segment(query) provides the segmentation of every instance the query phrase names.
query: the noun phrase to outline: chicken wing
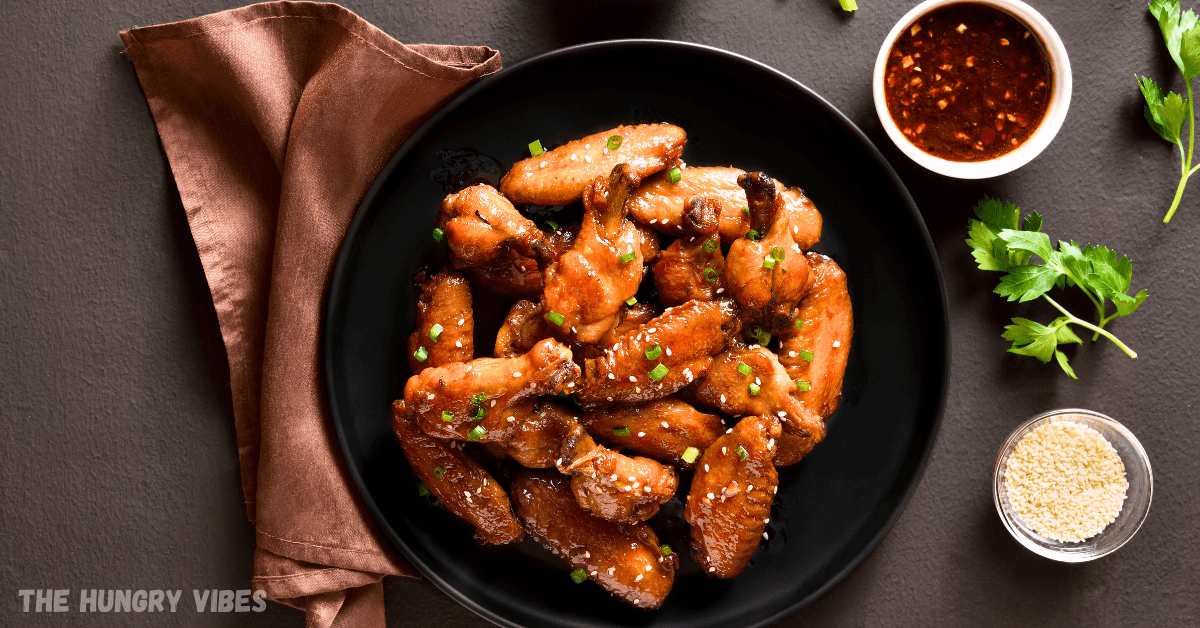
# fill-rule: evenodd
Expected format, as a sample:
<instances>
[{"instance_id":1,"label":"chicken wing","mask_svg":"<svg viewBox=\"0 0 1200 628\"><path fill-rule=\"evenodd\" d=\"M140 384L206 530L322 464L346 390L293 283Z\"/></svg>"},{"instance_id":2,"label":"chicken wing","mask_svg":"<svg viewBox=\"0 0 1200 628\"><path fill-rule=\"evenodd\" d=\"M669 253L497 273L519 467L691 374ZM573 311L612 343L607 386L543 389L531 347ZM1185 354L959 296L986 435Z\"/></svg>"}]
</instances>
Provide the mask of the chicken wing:
<instances>
[{"instance_id":1,"label":"chicken wing","mask_svg":"<svg viewBox=\"0 0 1200 628\"><path fill-rule=\"evenodd\" d=\"M532 410L534 396L557 393L578 377L579 369L572 361L572 350L552 339L547 339L540 342L524 355L510 358L482 358L466 363L457 363L426 369L410 378L405 387L405 402L426 434L439 438L505 443L511 439L520 423Z\"/></svg>"},{"instance_id":2,"label":"chicken wing","mask_svg":"<svg viewBox=\"0 0 1200 628\"><path fill-rule=\"evenodd\" d=\"M775 452L775 441L781 434L781 426L776 418L769 416L751 416L743 419L728 433L717 439L702 456L691 486L684 512L685 519L691 526L691 546L693 555L706 573L720 579L734 578L745 569L761 541L778 485L778 474L772 462Z\"/></svg>"},{"instance_id":3,"label":"chicken wing","mask_svg":"<svg viewBox=\"0 0 1200 628\"><path fill-rule=\"evenodd\" d=\"M617 324L619 312L625 301L636 294L643 275L643 240L637 228L625 218L625 201L630 191L638 184L627 164L619 164L608 179L598 178L589 186L584 198L585 215L582 227L570 250L548 265L545 270L543 306L547 317L558 325L557 333L582 344L594 344Z\"/></svg>"},{"instance_id":4,"label":"chicken wing","mask_svg":"<svg viewBox=\"0 0 1200 628\"><path fill-rule=\"evenodd\" d=\"M513 304L504 322L497 333L494 351L495 358L506 358L524 354L539 342L552 336L550 329L543 315L541 304L526 300L522 300Z\"/></svg>"},{"instance_id":5,"label":"chicken wing","mask_svg":"<svg viewBox=\"0 0 1200 628\"><path fill-rule=\"evenodd\" d=\"M580 199L585 189L597 177L607 176L617 164L628 163L630 175L639 181L656 172L663 170L678 159L686 143L686 134L682 128L668 124L646 124L633 126L622 126L576 140L537 156L528 158L516 163L500 182L499 190L516 204L552 205L566 205Z\"/></svg>"},{"instance_id":6,"label":"chicken wing","mask_svg":"<svg viewBox=\"0 0 1200 628\"><path fill-rule=\"evenodd\" d=\"M694 448L699 452L704 452L715 439L725 432L726 427L719 415L702 413L686 402L672 396L638 405L613 405L585 410L579 417L579 422L600 441L620 446L640 454L687 469L695 467L695 457L689 462L682 457L689 448Z\"/></svg>"},{"instance_id":7,"label":"chicken wing","mask_svg":"<svg viewBox=\"0 0 1200 628\"><path fill-rule=\"evenodd\" d=\"M521 540L525 534L521 524L513 514L510 501L506 492L475 460L451 444L432 437L421 431L406 410L405 402L398 400L393 404L393 427L413 471L422 482L445 506L448 510L476 527L475 538L485 544L504 544Z\"/></svg>"},{"instance_id":8,"label":"chicken wing","mask_svg":"<svg viewBox=\"0 0 1200 628\"><path fill-rule=\"evenodd\" d=\"M772 334L783 330L790 324L797 304L804 294L809 270L801 249L790 236L790 220L783 196L777 188L776 182L762 173L750 173L739 177L738 181L747 192L751 217L751 229L761 235L757 240L749 236L733 242L726 257L724 279L731 295L742 307L749 320L757 322Z\"/></svg>"},{"instance_id":9,"label":"chicken wing","mask_svg":"<svg viewBox=\"0 0 1200 628\"><path fill-rule=\"evenodd\" d=\"M808 249L814 245L820 240L823 224L823 218L814 204L799 187L783 189L782 194L789 216L790 229L793 240L801 249ZM779 188L784 187L776 181Z\"/></svg>"},{"instance_id":10,"label":"chicken wing","mask_svg":"<svg viewBox=\"0 0 1200 628\"><path fill-rule=\"evenodd\" d=\"M542 240L543 234L532 221L522 216L509 201L494 188L486 184L478 184L446 197L442 202L434 221L435 227L443 230L448 245L454 255L456 266L462 268L484 265L494 260L507 249L511 248L525 257L533 257L535 245Z\"/></svg>"},{"instance_id":11,"label":"chicken wing","mask_svg":"<svg viewBox=\"0 0 1200 628\"><path fill-rule=\"evenodd\" d=\"M843 378L853 334L853 315L844 272L831 258L814 253L810 253L806 256L812 269L809 291L801 302L796 324L780 335L779 359L792 379L799 382L798 398L823 418L830 416L839 406Z\"/></svg>"},{"instance_id":12,"label":"chicken wing","mask_svg":"<svg viewBox=\"0 0 1200 628\"><path fill-rule=\"evenodd\" d=\"M473 341L474 327L470 286L465 278L459 273L445 269L431 277L427 270L418 271L414 279L422 293L418 300L416 326L408 339L408 357L411 373L416 374L425 368L436 367L451 363L469 361L473 356Z\"/></svg>"},{"instance_id":13,"label":"chicken wing","mask_svg":"<svg viewBox=\"0 0 1200 628\"><path fill-rule=\"evenodd\" d=\"M602 518L612 521L634 523L648 519L658 512L660 505L670 500L678 489L678 477L672 467L644 457L629 457L597 444L581 425L574 425L563 439L558 470L564 474L572 476L571 487L581 507Z\"/></svg>"},{"instance_id":14,"label":"chicken wing","mask_svg":"<svg viewBox=\"0 0 1200 628\"><path fill-rule=\"evenodd\" d=\"M561 445L566 434L577 424L575 414L556 404L540 400L535 403L533 411L520 423L511 441L506 442L506 454L523 466L530 468L546 468L555 467L560 455Z\"/></svg>"},{"instance_id":15,"label":"chicken wing","mask_svg":"<svg viewBox=\"0 0 1200 628\"><path fill-rule=\"evenodd\" d=\"M655 285L660 303L665 306L679 305L691 300L712 301L724 292L721 280L724 267L724 260L717 235L719 202L710 198L697 196L688 199L686 212L682 220L684 235L675 241L662 253L654 268Z\"/></svg>"},{"instance_id":16,"label":"chicken wing","mask_svg":"<svg viewBox=\"0 0 1200 628\"><path fill-rule=\"evenodd\" d=\"M486 264L462 269L474 285L486 288L498 294L514 298L539 300L543 291L542 272L536 260L521 255L514 250L509 249L500 252L496 258Z\"/></svg>"},{"instance_id":17,"label":"chicken wing","mask_svg":"<svg viewBox=\"0 0 1200 628\"><path fill-rule=\"evenodd\" d=\"M582 384L579 388L579 399L586 403L607 401L644 402L670 395L705 374L712 360L711 356L725 346L732 332L729 326L734 320L734 306L729 299L711 302L693 301L665 310L663 314L623 336L600 357L584 360Z\"/></svg>"},{"instance_id":18,"label":"chicken wing","mask_svg":"<svg viewBox=\"0 0 1200 628\"><path fill-rule=\"evenodd\" d=\"M795 395L796 385L773 353L762 347L746 348L731 347L713 359L712 365L705 377L692 391L697 400L734 416L762 415L779 417L784 423L784 431L776 461L778 467L796 463L825 437L825 428L820 416L803 404Z\"/></svg>"},{"instance_id":19,"label":"chicken wing","mask_svg":"<svg viewBox=\"0 0 1200 628\"><path fill-rule=\"evenodd\" d=\"M530 536L568 564L624 602L643 609L654 609L660 606L672 587L679 556L673 552L666 555L651 527L647 523L623 524L594 517L578 505L565 477L552 472L519 471L511 484L517 514L524 522Z\"/></svg>"}]
</instances>

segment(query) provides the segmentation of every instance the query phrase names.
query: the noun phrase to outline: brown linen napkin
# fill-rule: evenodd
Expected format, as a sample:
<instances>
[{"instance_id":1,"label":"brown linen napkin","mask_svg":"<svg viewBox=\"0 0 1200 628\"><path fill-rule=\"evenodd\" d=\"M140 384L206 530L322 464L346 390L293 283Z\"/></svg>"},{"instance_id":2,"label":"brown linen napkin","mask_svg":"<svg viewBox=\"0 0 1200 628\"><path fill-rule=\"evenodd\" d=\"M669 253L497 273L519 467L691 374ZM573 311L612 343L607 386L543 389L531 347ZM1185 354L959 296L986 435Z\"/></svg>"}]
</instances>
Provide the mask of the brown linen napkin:
<instances>
[{"instance_id":1,"label":"brown linen napkin","mask_svg":"<svg viewBox=\"0 0 1200 628\"><path fill-rule=\"evenodd\" d=\"M322 303L332 265L357 204L389 156L423 121L464 87L502 67L499 53L490 48L402 44L335 4L272 2L214 14L186 21L121 32L168 157L211 291L228 356L242 480L249 519L257 526L253 584L270 598L308 611L308 626L384 625L381 578L387 574L418 575L380 536L349 480L324 404L318 361Z\"/></svg>"}]
</instances>

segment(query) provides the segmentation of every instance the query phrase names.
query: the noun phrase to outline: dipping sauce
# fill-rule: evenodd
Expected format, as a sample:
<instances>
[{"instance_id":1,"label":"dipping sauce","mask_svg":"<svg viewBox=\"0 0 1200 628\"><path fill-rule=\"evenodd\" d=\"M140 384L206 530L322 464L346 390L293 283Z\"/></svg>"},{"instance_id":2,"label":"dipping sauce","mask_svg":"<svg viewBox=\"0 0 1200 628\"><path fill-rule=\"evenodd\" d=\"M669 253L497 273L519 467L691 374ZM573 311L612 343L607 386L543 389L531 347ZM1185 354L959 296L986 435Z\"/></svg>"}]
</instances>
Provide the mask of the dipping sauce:
<instances>
[{"instance_id":1,"label":"dipping sauce","mask_svg":"<svg viewBox=\"0 0 1200 628\"><path fill-rule=\"evenodd\" d=\"M1053 76L1043 42L1024 22L1004 11L980 2L963 2L941 6L921 16L900 34L890 51L884 81L885 102L893 121L910 142L925 152L950 161L968 162L987 161L1016 149L1032 135L1044 118L1052 94Z\"/></svg>"}]
</instances>

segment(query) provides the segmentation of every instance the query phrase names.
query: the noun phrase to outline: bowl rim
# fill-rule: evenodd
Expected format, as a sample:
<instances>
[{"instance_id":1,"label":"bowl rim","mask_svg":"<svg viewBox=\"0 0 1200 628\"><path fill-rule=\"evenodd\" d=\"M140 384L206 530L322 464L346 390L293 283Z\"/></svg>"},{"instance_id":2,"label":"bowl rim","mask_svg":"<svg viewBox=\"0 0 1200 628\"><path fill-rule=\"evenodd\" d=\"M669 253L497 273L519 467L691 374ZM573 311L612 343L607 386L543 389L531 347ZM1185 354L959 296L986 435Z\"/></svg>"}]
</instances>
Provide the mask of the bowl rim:
<instances>
[{"instance_id":1,"label":"bowl rim","mask_svg":"<svg viewBox=\"0 0 1200 628\"><path fill-rule=\"evenodd\" d=\"M1012 171L1030 162L1048 146L1061 128L1068 111L1072 93L1072 79L1070 62L1065 46L1052 25L1035 9L1021 0L926 0L912 9L899 20L885 38L877 56L872 78L872 92L877 115L888 137L906 156L927 169L942 175L962 179L978 179L995 177ZM1042 40L1054 74L1054 85L1045 115L1034 133L1016 149L990 160L975 162L957 162L936 157L918 148L905 137L892 119L887 107L883 87L888 55L899 34L919 17L938 7L961 3L985 4L1009 13L1027 24Z\"/></svg>"},{"instance_id":2,"label":"bowl rim","mask_svg":"<svg viewBox=\"0 0 1200 628\"><path fill-rule=\"evenodd\" d=\"M1129 429L1115 419L1097 411L1080 408L1060 408L1040 413L1023 422L1012 431L999 449L993 467L992 495L995 508L1005 528L1020 544L1036 554L1059 562L1074 563L1088 562L1110 554L1121 548L1135 536L1147 518L1153 501L1153 471L1149 457L1139 440ZM1005 510L1002 503L1001 492L1003 481L1003 467L1007 457L1016 446L1019 434L1022 438L1034 424L1058 419L1069 420L1066 415L1085 415L1106 424L1128 442L1135 455L1145 466L1148 485L1146 503L1130 533L1119 542L1102 552L1091 554L1067 553L1045 547L1033 542L1016 524ZM1124 509L1117 517L1127 513Z\"/></svg>"}]
</instances>

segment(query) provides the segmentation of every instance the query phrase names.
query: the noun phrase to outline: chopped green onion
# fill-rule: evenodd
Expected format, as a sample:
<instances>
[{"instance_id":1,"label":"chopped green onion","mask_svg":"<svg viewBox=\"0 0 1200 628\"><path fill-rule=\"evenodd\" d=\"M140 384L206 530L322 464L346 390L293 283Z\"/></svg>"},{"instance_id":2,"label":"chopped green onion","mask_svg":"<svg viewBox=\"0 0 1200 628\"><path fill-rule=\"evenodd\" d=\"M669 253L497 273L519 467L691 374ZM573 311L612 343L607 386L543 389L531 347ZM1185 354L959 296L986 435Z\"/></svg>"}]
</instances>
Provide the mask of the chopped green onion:
<instances>
[{"instance_id":1,"label":"chopped green onion","mask_svg":"<svg viewBox=\"0 0 1200 628\"><path fill-rule=\"evenodd\" d=\"M781 261L785 259L785 252L783 246L774 246L771 251L771 257L776 260L780 260Z\"/></svg>"},{"instance_id":2,"label":"chopped green onion","mask_svg":"<svg viewBox=\"0 0 1200 628\"><path fill-rule=\"evenodd\" d=\"M638 301L637 301L636 297L631 297L625 301L626 305L630 307L634 306Z\"/></svg>"},{"instance_id":3,"label":"chopped green onion","mask_svg":"<svg viewBox=\"0 0 1200 628\"><path fill-rule=\"evenodd\" d=\"M764 347L768 345L771 339L771 335L764 330L761 326L756 325L751 328L751 335L758 343Z\"/></svg>"},{"instance_id":4,"label":"chopped green onion","mask_svg":"<svg viewBox=\"0 0 1200 628\"><path fill-rule=\"evenodd\" d=\"M748 232L746 237L753 241L758 241L760 235L755 229L750 229Z\"/></svg>"},{"instance_id":5,"label":"chopped green onion","mask_svg":"<svg viewBox=\"0 0 1200 628\"><path fill-rule=\"evenodd\" d=\"M575 584L580 584L587 579L586 571L582 568L576 568L570 572L570 577Z\"/></svg>"},{"instance_id":6,"label":"chopped green onion","mask_svg":"<svg viewBox=\"0 0 1200 628\"><path fill-rule=\"evenodd\" d=\"M795 321L794 329L802 329L803 327L803 320L799 318Z\"/></svg>"},{"instance_id":7,"label":"chopped green onion","mask_svg":"<svg viewBox=\"0 0 1200 628\"><path fill-rule=\"evenodd\" d=\"M635 251L629 251L619 257L619 261L624 264L634 260L636 256Z\"/></svg>"},{"instance_id":8,"label":"chopped green onion","mask_svg":"<svg viewBox=\"0 0 1200 628\"><path fill-rule=\"evenodd\" d=\"M715 240L707 240L703 246L703 250L707 252L714 252L717 248L717 244Z\"/></svg>"},{"instance_id":9,"label":"chopped green onion","mask_svg":"<svg viewBox=\"0 0 1200 628\"><path fill-rule=\"evenodd\" d=\"M483 419L485 415L485 411L483 407L476 407L472 413L471 418L478 421Z\"/></svg>"},{"instance_id":10,"label":"chopped green onion","mask_svg":"<svg viewBox=\"0 0 1200 628\"><path fill-rule=\"evenodd\" d=\"M432 231L432 235L433 239L437 242L442 242L445 236L445 232L443 229L435 227Z\"/></svg>"},{"instance_id":11,"label":"chopped green onion","mask_svg":"<svg viewBox=\"0 0 1200 628\"><path fill-rule=\"evenodd\" d=\"M544 225L548 226L552 231L558 231L560 227L555 221L551 220L547 220Z\"/></svg>"},{"instance_id":12,"label":"chopped green onion","mask_svg":"<svg viewBox=\"0 0 1200 628\"><path fill-rule=\"evenodd\" d=\"M800 391L808 391L811 387L810 382L802 380L796 380L797 389Z\"/></svg>"},{"instance_id":13,"label":"chopped green onion","mask_svg":"<svg viewBox=\"0 0 1200 628\"><path fill-rule=\"evenodd\" d=\"M648 374L650 378L656 381L661 381L667 374L670 368L660 363L652 370Z\"/></svg>"},{"instance_id":14,"label":"chopped green onion","mask_svg":"<svg viewBox=\"0 0 1200 628\"><path fill-rule=\"evenodd\" d=\"M812 352L808 350L800 350L800 357L805 360L809 362L813 361L814 356Z\"/></svg>"},{"instance_id":15,"label":"chopped green onion","mask_svg":"<svg viewBox=\"0 0 1200 628\"><path fill-rule=\"evenodd\" d=\"M420 347L415 351L413 352L413 356L420 362L424 362L428 357L428 351L424 347Z\"/></svg>"},{"instance_id":16,"label":"chopped green onion","mask_svg":"<svg viewBox=\"0 0 1200 628\"><path fill-rule=\"evenodd\" d=\"M550 312L545 316L548 320L558 326L562 325L565 319L564 315L554 312Z\"/></svg>"},{"instance_id":17,"label":"chopped green onion","mask_svg":"<svg viewBox=\"0 0 1200 628\"><path fill-rule=\"evenodd\" d=\"M658 344L656 344L650 348L645 350L645 354L648 359L652 360L656 359L661 356L662 352L661 346Z\"/></svg>"},{"instance_id":18,"label":"chopped green onion","mask_svg":"<svg viewBox=\"0 0 1200 628\"><path fill-rule=\"evenodd\" d=\"M418 496L424 497L430 494L430 492L426 486L422 483L419 483L417 488Z\"/></svg>"},{"instance_id":19,"label":"chopped green onion","mask_svg":"<svg viewBox=\"0 0 1200 628\"><path fill-rule=\"evenodd\" d=\"M623 137L618 135L613 135L608 138L607 145L608 150L614 150L618 149L621 145L623 141Z\"/></svg>"},{"instance_id":20,"label":"chopped green onion","mask_svg":"<svg viewBox=\"0 0 1200 628\"><path fill-rule=\"evenodd\" d=\"M760 393L761 389L759 385L755 383L749 383L749 394L753 396L753 395L757 395Z\"/></svg>"},{"instance_id":21,"label":"chopped green onion","mask_svg":"<svg viewBox=\"0 0 1200 628\"><path fill-rule=\"evenodd\" d=\"M535 140L527 145L528 146L531 156L536 157L541 155L545 152L539 140Z\"/></svg>"},{"instance_id":22,"label":"chopped green onion","mask_svg":"<svg viewBox=\"0 0 1200 628\"><path fill-rule=\"evenodd\" d=\"M443 477L445 473L445 469L440 466L435 466L434 473L435 477L439 479Z\"/></svg>"},{"instance_id":23,"label":"chopped green onion","mask_svg":"<svg viewBox=\"0 0 1200 628\"><path fill-rule=\"evenodd\" d=\"M665 556L670 556L673 552L669 545L665 544L661 544L659 548L662 555Z\"/></svg>"},{"instance_id":24,"label":"chopped green onion","mask_svg":"<svg viewBox=\"0 0 1200 628\"><path fill-rule=\"evenodd\" d=\"M740 459L745 460L749 457L747 450L740 444L735 450Z\"/></svg>"},{"instance_id":25,"label":"chopped green onion","mask_svg":"<svg viewBox=\"0 0 1200 628\"><path fill-rule=\"evenodd\" d=\"M839 3L843 11L848 12L853 12L857 10L856 0L839 0Z\"/></svg>"},{"instance_id":26,"label":"chopped green onion","mask_svg":"<svg viewBox=\"0 0 1200 628\"><path fill-rule=\"evenodd\" d=\"M432 341L436 342L442 333L444 328L439 324L435 323L430 329L429 336Z\"/></svg>"},{"instance_id":27,"label":"chopped green onion","mask_svg":"<svg viewBox=\"0 0 1200 628\"><path fill-rule=\"evenodd\" d=\"M481 404L487 400L487 395L482 392L473 395L470 399L470 403L477 405Z\"/></svg>"},{"instance_id":28,"label":"chopped green onion","mask_svg":"<svg viewBox=\"0 0 1200 628\"><path fill-rule=\"evenodd\" d=\"M700 452L696 447L688 446L680 457L685 462L690 464L695 462Z\"/></svg>"},{"instance_id":29,"label":"chopped green onion","mask_svg":"<svg viewBox=\"0 0 1200 628\"><path fill-rule=\"evenodd\" d=\"M676 184L680 182L681 178L681 172L679 168L675 167L668 171L668 179L671 184Z\"/></svg>"},{"instance_id":30,"label":"chopped green onion","mask_svg":"<svg viewBox=\"0 0 1200 628\"><path fill-rule=\"evenodd\" d=\"M717 275L716 271L712 268L705 268L703 275L705 280L709 282L713 282L717 280Z\"/></svg>"},{"instance_id":31,"label":"chopped green onion","mask_svg":"<svg viewBox=\"0 0 1200 628\"><path fill-rule=\"evenodd\" d=\"M750 211L748 207L744 205L741 209L742 214L747 217L751 216L750 215Z\"/></svg>"},{"instance_id":32,"label":"chopped green onion","mask_svg":"<svg viewBox=\"0 0 1200 628\"><path fill-rule=\"evenodd\" d=\"M450 412L446 411L441 411L441 420L445 422L453 422L454 418Z\"/></svg>"},{"instance_id":33,"label":"chopped green onion","mask_svg":"<svg viewBox=\"0 0 1200 628\"><path fill-rule=\"evenodd\" d=\"M487 431L482 425L478 425L468 432L467 437L471 440L476 440L478 439L487 433Z\"/></svg>"},{"instance_id":34,"label":"chopped green onion","mask_svg":"<svg viewBox=\"0 0 1200 628\"><path fill-rule=\"evenodd\" d=\"M621 427L612 429L614 436L619 437L628 437L630 434L630 430L626 425Z\"/></svg>"},{"instance_id":35,"label":"chopped green onion","mask_svg":"<svg viewBox=\"0 0 1200 628\"><path fill-rule=\"evenodd\" d=\"M767 258L762 262L762 267L768 269L774 269L776 264L776 260L771 258Z\"/></svg>"},{"instance_id":36,"label":"chopped green onion","mask_svg":"<svg viewBox=\"0 0 1200 628\"><path fill-rule=\"evenodd\" d=\"M736 368L743 375L747 376L751 374L752 370L750 366L743 362L739 361Z\"/></svg>"}]
</instances>

